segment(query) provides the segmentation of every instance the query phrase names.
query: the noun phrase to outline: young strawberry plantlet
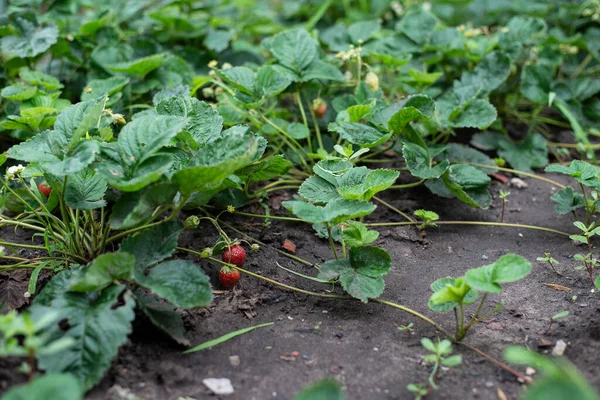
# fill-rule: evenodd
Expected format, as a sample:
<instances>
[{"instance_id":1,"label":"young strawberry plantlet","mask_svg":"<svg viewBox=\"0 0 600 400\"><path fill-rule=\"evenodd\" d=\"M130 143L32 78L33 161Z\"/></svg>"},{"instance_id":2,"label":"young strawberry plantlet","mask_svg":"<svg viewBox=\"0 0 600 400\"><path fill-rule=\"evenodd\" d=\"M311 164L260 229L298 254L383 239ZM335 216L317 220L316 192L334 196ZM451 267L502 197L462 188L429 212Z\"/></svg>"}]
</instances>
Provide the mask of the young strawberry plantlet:
<instances>
[{"instance_id":1,"label":"young strawberry plantlet","mask_svg":"<svg viewBox=\"0 0 600 400\"><path fill-rule=\"evenodd\" d=\"M557 313L551 317L547 328L545 331L538 332L536 333L544 335L549 333L552 327L553 323L557 320L565 317L569 315L569 310L565 310L558 313Z\"/></svg>"},{"instance_id":2,"label":"young strawberry plantlet","mask_svg":"<svg viewBox=\"0 0 600 400\"><path fill-rule=\"evenodd\" d=\"M423 223L417 227L420 231L424 231L428 227L437 227L435 221L439 220L439 216L436 212L420 209L414 212L415 216L423 221Z\"/></svg>"},{"instance_id":3,"label":"young strawberry plantlet","mask_svg":"<svg viewBox=\"0 0 600 400\"><path fill-rule=\"evenodd\" d=\"M587 254L575 254L574 259L583 263L582 265L576 267L577 269L586 271L590 280L595 284L593 273L598 266L598 261L592 254L591 238L596 235L600 235L600 226L597 226L597 222L593 223L588 226L579 221L577 221L572 224L580 229L582 234L574 235L570 235L570 239L576 242L587 244L588 252Z\"/></svg>"},{"instance_id":4,"label":"young strawberry plantlet","mask_svg":"<svg viewBox=\"0 0 600 400\"><path fill-rule=\"evenodd\" d=\"M429 300L429 306L433 311L442 312L454 311L456 329L454 339L460 342L473 326L503 308L503 302L499 303L495 308L480 316L485 302L489 294L498 293L502 291L501 283L508 283L522 279L531 272L531 264L521 256L509 254L499 258L495 263L468 270L463 277L455 278L442 278L432 283L431 288L434 293ZM484 292L474 313L468 322L466 321L465 306L475 303L479 296L479 292Z\"/></svg>"},{"instance_id":5,"label":"young strawberry plantlet","mask_svg":"<svg viewBox=\"0 0 600 400\"><path fill-rule=\"evenodd\" d=\"M557 271L556 266L560 264L557 260L552 257L551 257L550 253L545 253L544 257L537 257L536 260L540 262L545 262L549 264L553 271L559 275L562 275Z\"/></svg>"},{"instance_id":6,"label":"young strawberry plantlet","mask_svg":"<svg viewBox=\"0 0 600 400\"><path fill-rule=\"evenodd\" d=\"M597 194L589 200L585 189L587 188L595 192L600 190L600 167L578 160L573 160L568 166L558 165L551 165L546 167L545 171L559 173L571 176L578 183L581 193L576 193L571 187L564 188L554 194L551 198L556 203L556 211L560 214L564 214L575 211L580 208L584 208L585 212L585 224L589 225L596 210L598 205L596 198Z\"/></svg>"},{"instance_id":7,"label":"young strawberry plantlet","mask_svg":"<svg viewBox=\"0 0 600 400\"><path fill-rule=\"evenodd\" d=\"M501 190L500 188L499 193L499 194L501 201L501 215L500 222L502 223L504 222L505 208L505 207L508 202L507 198L510 194L510 192Z\"/></svg>"},{"instance_id":8,"label":"young strawberry plantlet","mask_svg":"<svg viewBox=\"0 0 600 400\"><path fill-rule=\"evenodd\" d=\"M408 384L407 389L415 394L416 398L420 399L426 396L432 390L437 390L438 388L436 381L438 378L439 371L441 366L450 367L456 367L462 363L462 357L460 354L456 355L450 355L452 352L452 342L447 339L435 342L428 338L421 339L421 344L427 351L432 352L424 357L425 362L433 364L433 367L428 380L428 385L426 386L422 384Z\"/></svg>"}]
</instances>

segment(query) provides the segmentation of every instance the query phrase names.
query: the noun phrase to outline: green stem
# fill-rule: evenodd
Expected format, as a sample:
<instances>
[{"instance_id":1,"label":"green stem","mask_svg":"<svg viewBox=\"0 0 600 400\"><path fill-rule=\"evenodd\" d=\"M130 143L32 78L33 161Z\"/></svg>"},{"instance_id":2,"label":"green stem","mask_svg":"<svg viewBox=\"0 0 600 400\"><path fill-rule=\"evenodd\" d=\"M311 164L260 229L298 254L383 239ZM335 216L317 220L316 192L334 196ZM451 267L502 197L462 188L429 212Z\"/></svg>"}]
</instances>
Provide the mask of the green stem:
<instances>
[{"instance_id":1,"label":"green stem","mask_svg":"<svg viewBox=\"0 0 600 400\"><path fill-rule=\"evenodd\" d=\"M300 88L297 88L299 89L295 92L296 98L302 118L303 122L305 126L309 132L309 135L307 139L309 151L311 153L313 153L312 145L312 141L310 135L310 129L309 129L306 115L302 101L300 93Z\"/></svg>"},{"instance_id":2,"label":"green stem","mask_svg":"<svg viewBox=\"0 0 600 400\"><path fill-rule=\"evenodd\" d=\"M424 179L416 182L406 184L394 185L390 186L389 189L404 189L411 188L419 186L425 182L426 180Z\"/></svg>"},{"instance_id":3,"label":"green stem","mask_svg":"<svg viewBox=\"0 0 600 400\"><path fill-rule=\"evenodd\" d=\"M310 106L310 100L306 94L307 100L307 104L309 104L309 109L311 117L317 138L317 141L320 149L324 150L324 148L319 126L317 118L313 108L311 107Z\"/></svg>"},{"instance_id":4,"label":"green stem","mask_svg":"<svg viewBox=\"0 0 600 400\"><path fill-rule=\"evenodd\" d=\"M302 222L303 220L298 218L290 217L282 217L270 215L269 216L265 215L257 214L242 212L236 210L234 213L240 215L250 217L254 217L258 218L267 219L282 220L287 221Z\"/></svg>"},{"instance_id":5,"label":"green stem","mask_svg":"<svg viewBox=\"0 0 600 400\"><path fill-rule=\"evenodd\" d=\"M414 223L417 221L411 217L407 214L398 209L381 199L373 195L373 199L389 208L390 209L402 216L409 221Z\"/></svg>"},{"instance_id":6,"label":"green stem","mask_svg":"<svg viewBox=\"0 0 600 400\"><path fill-rule=\"evenodd\" d=\"M336 260L338 260L339 259L335 245L332 233L331 227L329 223L325 223L328 235L328 239L330 247Z\"/></svg>"},{"instance_id":7,"label":"green stem","mask_svg":"<svg viewBox=\"0 0 600 400\"><path fill-rule=\"evenodd\" d=\"M317 11L310 19L305 25L305 29L308 31L312 30L323 16L326 12L333 2L333 0L326 0Z\"/></svg>"},{"instance_id":8,"label":"green stem","mask_svg":"<svg viewBox=\"0 0 600 400\"><path fill-rule=\"evenodd\" d=\"M469 163L465 162L464 164L474 166L480 168L495 170L512 173L518 175L526 176L532 178L549 183L556 186L560 188L566 188L566 186L558 182L535 174L503 167L493 166L475 163Z\"/></svg>"},{"instance_id":9,"label":"green stem","mask_svg":"<svg viewBox=\"0 0 600 400\"><path fill-rule=\"evenodd\" d=\"M553 233L568 237L571 234L548 228L537 226L519 224L505 223L494 222L474 221L436 221L435 223L438 225L469 225L486 226L511 227L536 230ZM372 227L385 226L393 226L416 225L420 224L420 222L391 222L387 223L368 223L364 225Z\"/></svg>"},{"instance_id":10,"label":"green stem","mask_svg":"<svg viewBox=\"0 0 600 400\"><path fill-rule=\"evenodd\" d=\"M589 225L590 221L591 214L590 209L590 205L589 205L587 196L586 191L582 183L578 182L581 189L582 194L584 199L586 215L586 226Z\"/></svg>"},{"instance_id":11,"label":"green stem","mask_svg":"<svg viewBox=\"0 0 600 400\"><path fill-rule=\"evenodd\" d=\"M465 334L466 334L471 327L476 323L479 321L478 318L482 308L487 296L487 292L484 292L484 293L480 302L476 310L467 326L464 328Z\"/></svg>"}]
</instances>

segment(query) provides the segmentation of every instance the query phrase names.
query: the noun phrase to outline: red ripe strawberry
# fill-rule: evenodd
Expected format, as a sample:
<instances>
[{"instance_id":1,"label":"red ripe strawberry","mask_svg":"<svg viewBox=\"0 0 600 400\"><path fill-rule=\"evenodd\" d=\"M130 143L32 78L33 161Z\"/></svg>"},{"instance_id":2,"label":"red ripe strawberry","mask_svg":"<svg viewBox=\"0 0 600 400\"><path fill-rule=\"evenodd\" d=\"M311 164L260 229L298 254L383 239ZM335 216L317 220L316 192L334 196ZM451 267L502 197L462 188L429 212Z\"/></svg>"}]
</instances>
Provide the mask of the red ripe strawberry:
<instances>
[{"instance_id":1,"label":"red ripe strawberry","mask_svg":"<svg viewBox=\"0 0 600 400\"><path fill-rule=\"evenodd\" d=\"M236 285L240 278L240 273L238 270L234 270L227 267L223 267L219 273L219 280L222 287L226 288L230 288Z\"/></svg>"},{"instance_id":2,"label":"red ripe strawberry","mask_svg":"<svg viewBox=\"0 0 600 400\"><path fill-rule=\"evenodd\" d=\"M327 105L323 103L324 104L321 104L317 107L314 109L315 113L318 118L323 118L327 110Z\"/></svg>"},{"instance_id":3,"label":"red ripe strawberry","mask_svg":"<svg viewBox=\"0 0 600 400\"><path fill-rule=\"evenodd\" d=\"M40 193L44 195L45 197L49 197L52 191L52 188L48 185L44 183L42 183L38 185L38 189Z\"/></svg>"},{"instance_id":4,"label":"red ripe strawberry","mask_svg":"<svg viewBox=\"0 0 600 400\"><path fill-rule=\"evenodd\" d=\"M228 263L233 264L243 269L245 259L246 257L246 253L243 247L237 244L230 247L231 248L226 248L222 254L222 261Z\"/></svg>"}]
</instances>

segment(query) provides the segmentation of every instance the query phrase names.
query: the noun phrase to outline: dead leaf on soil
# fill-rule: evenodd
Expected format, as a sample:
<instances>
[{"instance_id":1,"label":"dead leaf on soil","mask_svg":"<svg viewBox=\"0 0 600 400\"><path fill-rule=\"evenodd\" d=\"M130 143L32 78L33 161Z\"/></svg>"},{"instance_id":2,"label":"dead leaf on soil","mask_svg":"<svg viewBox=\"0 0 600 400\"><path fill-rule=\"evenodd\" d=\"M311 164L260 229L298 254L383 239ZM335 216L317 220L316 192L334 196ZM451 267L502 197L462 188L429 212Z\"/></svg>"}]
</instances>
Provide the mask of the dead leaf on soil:
<instances>
[{"instance_id":1,"label":"dead leaf on soil","mask_svg":"<svg viewBox=\"0 0 600 400\"><path fill-rule=\"evenodd\" d=\"M503 330L504 328L503 324L499 322L491 322L486 325L487 329L496 330Z\"/></svg>"},{"instance_id":2,"label":"dead leaf on soil","mask_svg":"<svg viewBox=\"0 0 600 400\"><path fill-rule=\"evenodd\" d=\"M29 300L24 295L28 288L28 279L29 277L27 271L23 270L18 270L8 273L4 273L0 274L0 313L4 313L19 308L28 303Z\"/></svg>"},{"instance_id":3,"label":"dead leaf on soil","mask_svg":"<svg viewBox=\"0 0 600 400\"><path fill-rule=\"evenodd\" d=\"M549 283L543 283L543 285L547 286L555 290L559 291L572 292L572 289L568 287L562 285Z\"/></svg>"},{"instance_id":4,"label":"dead leaf on soil","mask_svg":"<svg viewBox=\"0 0 600 400\"><path fill-rule=\"evenodd\" d=\"M290 254L295 255L296 253L296 246L291 240L287 239L285 239L283 244L282 247L282 248L290 253Z\"/></svg>"},{"instance_id":5,"label":"dead leaf on soil","mask_svg":"<svg viewBox=\"0 0 600 400\"><path fill-rule=\"evenodd\" d=\"M241 289L235 287L229 292L231 293L225 295L222 300L218 303L217 307L229 312L241 312L249 319L254 318L257 314L255 310L256 304L260 302L260 298L256 296L247 297L247 294Z\"/></svg>"},{"instance_id":6,"label":"dead leaf on soil","mask_svg":"<svg viewBox=\"0 0 600 400\"><path fill-rule=\"evenodd\" d=\"M503 391L503 390L498 387L497 390L497 394L498 400L508 400L507 397Z\"/></svg>"}]
</instances>

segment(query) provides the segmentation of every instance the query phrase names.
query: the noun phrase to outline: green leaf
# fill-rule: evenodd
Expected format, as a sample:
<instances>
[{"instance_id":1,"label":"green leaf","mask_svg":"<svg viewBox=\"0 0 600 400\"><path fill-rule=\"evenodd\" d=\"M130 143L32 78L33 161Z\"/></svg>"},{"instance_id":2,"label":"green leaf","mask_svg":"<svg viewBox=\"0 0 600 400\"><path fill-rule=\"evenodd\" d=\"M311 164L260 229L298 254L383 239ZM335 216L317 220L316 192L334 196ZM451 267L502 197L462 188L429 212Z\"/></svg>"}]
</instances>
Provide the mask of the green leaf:
<instances>
[{"instance_id":1,"label":"green leaf","mask_svg":"<svg viewBox=\"0 0 600 400\"><path fill-rule=\"evenodd\" d=\"M449 164L448 160L445 160L433 167L429 152L424 148L416 144L406 142L403 147L403 155L410 173L414 176L424 179L429 179L438 178L444 174L448 168Z\"/></svg>"},{"instance_id":2,"label":"green leaf","mask_svg":"<svg viewBox=\"0 0 600 400\"><path fill-rule=\"evenodd\" d=\"M437 349L435 345L431 339L427 338L422 338L421 341L421 345L427 350L433 353L437 353Z\"/></svg>"},{"instance_id":3,"label":"green leaf","mask_svg":"<svg viewBox=\"0 0 600 400\"><path fill-rule=\"evenodd\" d=\"M219 186L223 179L254 161L262 139L246 132L247 128L234 130L230 134L224 135L209 143L191 159L186 168L180 170L175 173L172 180L180 186L180 190L184 196L196 190L206 190L213 189Z\"/></svg>"},{"instance_id":4,"label":"green leaf","mask_svg":"<svg viewBox=\"0 0 600 400\"><path fill-rule=\"evenodd\" d=\"M562 214L566 214L578 209L585 207L585 200L582 194L575 192L572 188L568 187L560 190L555 193L551 198L556 204L557 202L555 209L557 213Z\"/></svg>"},{"instance_id":5,"label":"green leaf","mask_svg":"<svg viewBox=\"0 0 600 400\"><path fill-rule=\"evenodd\" d=\"M599 291L600 289L600 275L598 276L597 276L594 282L595 286Z\"/></svg>"},{"instance_id":6,"label":"green leaf","mask_svg":"<svg viewBox=\"0 0 600 400\"><path fill-rule=\"evenodd\" d=\"M249 68L241 66L243 67L233 67L228 69L220 70L216 70L217 74L236 89L245 94L249 95L253 95L255 90L256 84L256 77L254 72Z\"/></svg>"},{"instance_id":7,"label":"green leaf","mask_svg":"<svg viewBox=\"0 0 600 400\"><path fill-rule=\"evenodd\" d=\"M318 176L324 179L333 185L337 187L338 185L338 180L349 170L353 167L353 164L349 161L337 159L331 160L323 160L318 162L313 168L313 172Z\"/></svg>"},{"instance_id":8,"label":"green leaf","mask_svg":"<svg viewBox=\"0 0 600 400\"><path fill-rule=\"evenodd\" d=\"M333 379L328 378L317 382L304 389L294 397L294 400L344 400L345 398L341 387L339 383Z\"/></svg>"},{"instance_id":9,"label":"green leaf","mask_svg":"<svg viewBox=\"0 0 600 400\"><path fill-rule=\"evenodd\" d=\"M99 256L86 268L79 270L74 276L69 287L69 291L82 292L90 292L99 291L109 286L116 280L131 280L136 262L134 255L123 252L116 252L114 253L106 253Z\"/></svg>"},{"instance_id":10,"label":"green leaf","mask_svg":"<svg viewBox=\"0 0 600 400\"><path fill-rule=\"evenodd\" d=\"M600 167L595 166L586 162L578 160L573 160L568 167L558 164L554 164L546 167L545 171L559 173L571 176L578 182L590 188L600 190Z\"/></svg>"},{"instance_id":11,"label":"green leaf","mask_svg":"<svg viewBox=\"0 0 600 400\"><path fill-rule=\"evenodd\" d=\"M434 115L435 109L435 104L429 96L423 95L413 95L402 106L402 108L395 113L389 120L387 124L388 129L398 134L402 132L406 125L413 121L420 120L428 120Z\"/></svg>"},{"instance_id":12,"label":"green leaf","mask_svg":"<svg viewBox=\"0 0 600 400\"><path fill-rule=\"evenodd\" d=\"M374 246L364 246L350 248L350 255L349 259L332 260L326 262L321 265L321 270L317 277L328 280L338 278L344 290L353 297L357 298L366 303L369 298L375 298L380 296L384 289L384 283L382 276L388 273L391 266L391 256L384 250Z\"/></svg>"},{"instance_id":13,"label":"green leaf","mask_svg":"<svg viewBox=\"0 0 600 400\"><path fill-rule=\"evenodd\" d=\"M369 21L360 21L352 24L347 28L347 33L352 43L356 45L360 45L365 42L372 38L381 28L381 24L380 20L371 20Z\"/></svg>"},{"instance_id":14,"label":"green leaf","mask_svg":"<svg viewBox=\"0 0 600 400\"><path fill-rule=\"evenodd\" d=\"M101 176L93 171L86 169L69 177L65 191L65 203L70 207L74 209L90 210L106 206L106 202L104 199L104 195L107 189L107 184L105 179Z\"/></svg>"},{"instance_id":15,"label":"green leaf","mask_svg":"<svg viewBox=\"0 0 600 400\"><path fill-rule=\"evenodd\" d=\"M20 71L19 75L22 80L34 86L41 86L45 90L49 92L56 91L64 87L57 78L51 75L43 73L39 71L32 70L25 68Z\"/></svg>"},{"instance_id":16,"label":"green leaf","mask_svg":"<svg viewBox=\"0 0 600 400\"><path fill-rule=\"evenodd\" d=\"M362 183L354 184L359 182L350 182L350 185L346 186L346 182L344 178L350 174L346 173L340 181L340 186L338 189L339 194L345 199L352 200L356 200L369 201L376 193L383 191L393 185L399 176L399 172L385 169L378 169L374 170L369 170L365 175L361 176ZM359 168L353 168L353 170L357 170Z\"/></svg>"},{"instance_id":17,"label":"green leaf","mask_svg":"<svg viewBox=\"0 0 600 400\"><path fill-rule=\"evenodd\" d=\"M29 383L19 386L13 388L2 396L2 400L45 400L50 399L73 400L78 400L82 399L84 394L77 379L72 374L50 374L36 377Z\"/></svg>"},{"instance_id":18,"label":"green leaf","mask_svg":"<svg viewBox=\"0 0 600 400\"><path fill-rule=\"evenodd\" d=\"M476 290L492 293L496 293L501 292L502 288L499 283L513 282L523 278L529 274L531 270L531 263L522 257L514 254L508 254L501 257L494 263L479 268L471 269L466 273L466 280L468 284Z\"/></svg>"},{"instance_id":19,"label":"green leaf","mask_svg":"<svg viewBox=\"0 0 600 400\"><path fill-rule=\"evenodd\" d=\"M159 182L148 187L140 194L139 192L123 193L117 200L111 211L110 226L113 229L129 229L138 225L150 219L158 206L171 204L176 194L178 189L177 185L167 182Z\"/></svg>"},{"instance_id":20,"label":"green leaf","mask_svg":"<svg viewBox=\"0 0 600 400\"><path fill-rule=\"evenodd\" d=\"M19 34L7 36L0 38L0 48L5 54L23 58L33 57L44 52L57 42L59 31L57 26L53 25L42 28L35 23L17 14L10 15L11 23L17 27Z\"/></svg>"},{"instance_id":21,"label":"green leaf","mask_svg":"<svg viewBox=\"0 0 600 400\"><path fill-rule=\"evenodd\" d=\"M297 216L307 222L312 223L322 223L326 222L336 224L343 222L347 220L361 217L369 214L375 210L376 206L366 201L357 201L341 199L337 199L330 202L324 207L311 204L304 201L296 200L286 201L282 203L285 208L289 210Z\"/></svg>"},{"instance_id":22,"label":"green leaf","mask_svg":"<svg viewBox=\"0 0 600 400\"><path fill-rule=\"evenodd\" d=\"M387 141L392 135L392 133L382 133L378 130L370 126L364 124L347 122L337 122L329 125L328 128L329 131L338 133L342 138L353 144L369 148L375 147Z\"/></svg>"},{"instance_id":23,"label":"green leaf","mask_svg":"<svg viewBox=\"0 0 600 400\"><path fill-rule=\"evenodd\" d=\"M206 349L211 348L217 345L225 342L233 338L249 332L253 330L258 329L264 327L271 326L275 323L270 322L237 330L229 333L220 337L203 343L190 349L183 352L183 354L186 354L199 351Z\"/></svg>"},{"instance_id":24,"label":"green leaf","mask_svg":"<svg viewBox=\"0 0 600 400\"><path fill-rule=\"evenodd\" d=\"M130 82L129 78L121 76L115 76L105 79L95 79L88 82L81 94L81 100L84 101L91 100L105 95L112 96L119 92Z\"/></svg>"},{"instance_id":25,"label":"green leaf","mask_svg":"<svg viewBox=\"0 0 600 400\"><path fill-rule=\"evenodd\" d=\"M548 165L548 158L547 141L541 134L538 133L530 135L524 140L518 143L515 143L507 139L500 142L500 149L497 154L506 160L514 169L527 172L532 172L532 168L540 168Z\"/></svg>"},{"instance_id":26,"label":"green leaf","mask_svg":"<svg viewBox=\"0 0 600 400\"><path fill-rule=\"evenodd\" d=\"M150 72L162 66L167 60L167 53L160 53L137 59L132 61L122 62L106 65L106 67L109 71L117 73L123 73L131 75L137 78L142 79Z\"/></svg>"},{"instance_id":27,"label":"green leaf","mask_svg":"<svg viewBox=\"0 0 600 400\"><path fill-rule=\"evenodd\" d=\"M111 286L98 293L76 293L68 291L70 271L63 271L54 277L37 296L29 310L34 320L43 316L50 310L58 314L57 320L65 322L60 327L57 322L49 333L50 339L71 338L75 344L67 349L57 353L38 356L39 368L50 374L59 373L70 373L76 377L84 391L91 389L98 382L109 368L119 349L131 331L131 323L134 318L134 302L130 293L124 286L118 285Z\"/></svg>"},{"instance_id":28,"label":"green leaf","mask_svg":"<svg viewBox=\"0 0 600 400\"><path fill-rule=\"evenodd\" d=\"M126 125L119 134L118 143L120 152L125 159L127 164L135 164L139 165L153 155L158 150L165 145L179 133L185 127L186 119L176 116L165 116L146 115L135 119Z\"/></svg>"},{"instance_id":29,"label":"green leaf","mask_svg":"<svg viewBox=\"0 0 600 400\"><path fill-rule=\"evenodd\" d=\"M339 81L345 81L345 77L338 68L334 65L321 60L315 60L304 70L300 74L301 77L300 82L307 82L314 79L326 80Z\"/></svg>"},{"instance_id":30,"label":"green leaf","mask_svg":"<svg viewBox=\"0 0 600 400\"><path fill-rule=\"evenodd\" d=\"M309 176L301 185L297 193L305 199L318 204L324 204L340 198L340 196L335 185L318 176Z\"/></svg>"},{"instance_id":31,"label":"green leaf","mask_svg":"<svg viewBox=\"0 0 600 400\"><path fill-rule=\"evenodd\" d=\"M476 99L460 112L457 117L451 119L451 126L457 128L473 128L484 129L490 126L497 118L497 112L494 106L486 100L482 99Z\"/></svg>"},{"instance_id":32,"label":"green leaf","mask_svg":"<svg viewBox=\"0 0 600 400\"><path fill-rule=\"evenodd\" d=\"M22 101L27 100L35 96L37 92L37 88L33 86L29 86L18 84L5 87L0 93L1 96L9 100L16 101Z\"/></svg>"},{"instance_id":33,"label":"green leaf","mask_svg":"<svg viewBox=\"0 0 600 400\"><path fill-rule=\"evenodd\" d=\"M235 173L240 177L245 177L246 183L250 183L262 181L267 181L284 175L293 164L281 155L275 155L267 157L244 168Z\"/></svg>"},{"instance_id":34,"label":"green leaf","mask_svg":"<svg viewBox=\"0 0 600 400\"><path fill-rule=\"evenodd\" d=\"M315 42L305 30L301 29L293 29L285 31L274 36L270 44L270 51L282 65L299 74L302 71L309 67L317 57L317 47Z\"/></svg>"},{"instance_id":35,"label":"green leaf","mask_svg":"<svg viewBox=\"0 0 600 400\"><path fill-rule=\"evenodd\" d=\"M150 157L138 165L132 166L123 165L115 162L107 161L103 161L95 164L95 168L97 172L104 176L108 183L116 189L126 192L135 192L159 180L171 167L173 160L172 156L167 154L157 154Z\"/></svg>"},{"instance_id":36,"label":"green leaf","mask_svg":"<svg viewBox=\"0 0 600 400\"><path fill-rule=\"evenodd\" d=\"M184 117L188 118L185 128L192 136L198 145L203 146L207 143L219 137L223 126L223 119L216 110L206 103L192 97L180 95L161 99L156 106L156 110L158 114Z\"/></svg>"},{"instance_id":37,"label":"green leaf","mask_svg":"<svg viewBox=\"0 0 600 400\"><path fill-rule=\"evenodd\" d=\"M487 174L475 167L463 164L456 164L449 167L442 179L447 189L461 201L473 207L486 209L490 206L492 199L488 189L491 180Z\"/></svg>"},{"instance_id":38,"label":"green leaf","mask_svg":"<svg viewBox=\"0 0 600 400\"><path fill-rule=\"evenodd\" d=\"M487 155L469 146L457 143L448 143L445 148L444 151L439 154L439 159L446 159L453 163L470 163L486 165L492 167L497 167L496 163ZM483 171L489 174L498 170L496 170L487 168Z\"/></svg>"},{"instance_id":39,"label":"green leaf","mask_svg":"<svg viewBox=\"0 0 600 400\"><path fill-rule=\"evenodd\" d=\"M120 245L120 251L135 255L135 266L134 277L136 280L143 279L147 268L170 257L175 251L180 233L183 231L183 223L176 221L168 221L146 229L132 236L127 237Z\"/></svg>"},{"instance_id":40,"label":"green leaf","mask_svg":"<svg viewBox=\"0 0 600 400\"><path fill-rule=\"evenodd\" d=\"M309 130L304 124L300 123L293 122L288 125L287 129L287 133L292 137L297 140L304 139L308 138L309 136L310 131Z\"/></svg>"},{"instance_id":41,"label":"green leaf","mask_svg":"<svg viewBox=\"0 0 600 400\"><path fill-rule=\"evenodd\" d=\"M433 34L437 25L437 20L435 16L419 7L413 11L406 14L396 26L396 30L397 30L405 34L410 39L418 44L424 44L428 42Z\"/></svg>"},{"instance_id":42,"label":"green leaf","mask_svg":"<svg viewBox=\"0 0 600 400\"><path fill-rule=\"evenodd\" d=\"M379 237L379 232L373 230L369 230L362 222L354 221L347 221L348 227L343 230L342 233L343 239L346 244L351 247L357 247L372 243Z\"/></svg>"},{"instance_id":43,"label":"green leaf","mask_svg":"<svg viewBox=\"0 0 600 400\"><path fill-rule=\"evenodd\" d=\"M375 102L372 102L368 104L356 105L352 106L347 109L347 112L350 118L350 122L354 123L367 118L370 113L373 109L375 105Z\"/></svg>"},{"instance_id":44,"label":"green leaf","mask_svg":"<svg viewBox=\"0 0 600 400\"><path fill-rule=\"evenodd\" d=\"M478 297L478 293L467 284L463 278L455 278L445 277L432 282L431 287L434 293L429 300L428 305L431 310L438 312L447 312L455 308L461 303L464 305L472 304Z\"/></svg>"},{"instance_id":45,"label":"green leaf","mask_svg":"<svg viewBox=\"0 0 600 400\"><path fill-rule=\"evenodd\" d=\"M148 289L153 293L166 300L177 307L186 308L207 307L212 301L213 296L208 277L195 263L185 260L173 260L163 262L152 268L146 276L136 276L136 281L144 287Z\"/></svg>"},{"instance_id":46,"label":"green leaf","mask_svg":"<svg viewBox=\"0 0 600 400\"><path fill-rule=\"evenodd\" d=\"M69 142L69 146L71 149L78 145L79 141L87 131L96 126L104 108L105 98L87 101L78 103L67 108L58 115L53 129L64 136Z\"/></svg>"},{"instance_id":47,"label":"green leaf","mask_svg":"<svg viewBox=\"0 0 600 400\"><path fill-rule=\"evenodd\" d=\"M204 45L209 49L218 53L224 51L228 47L233 35L233 31L220 30L214 29L210 29L204 39Z\"/></svg>"},{"instance_id":48,"label":"green leaf","mask_svg":"<svg viewBox=\"0 0 600 400\"><path fill-rule=\"evenodd\" d=\"M259 68L256 73L256 89L258 97L272 97L277 95L284 91L292 82L290 78L286 75L278 73L276 69L268 65L266 65Z\"/></svg>"},{"instance_id":49,"label":"green leaf","mask_svg":"<svg viewBox=\"0 0 600 400\"><path fill-rule=\"evenodd\" d=\"M180 314L174 311L174 307L151 296L144 294L140 289L134 293L136 304L154 325L170 337L179 344L186 346L190 345L189 340L185 338L185 329L183 320Z\"/></svg>"}]
</instances>

